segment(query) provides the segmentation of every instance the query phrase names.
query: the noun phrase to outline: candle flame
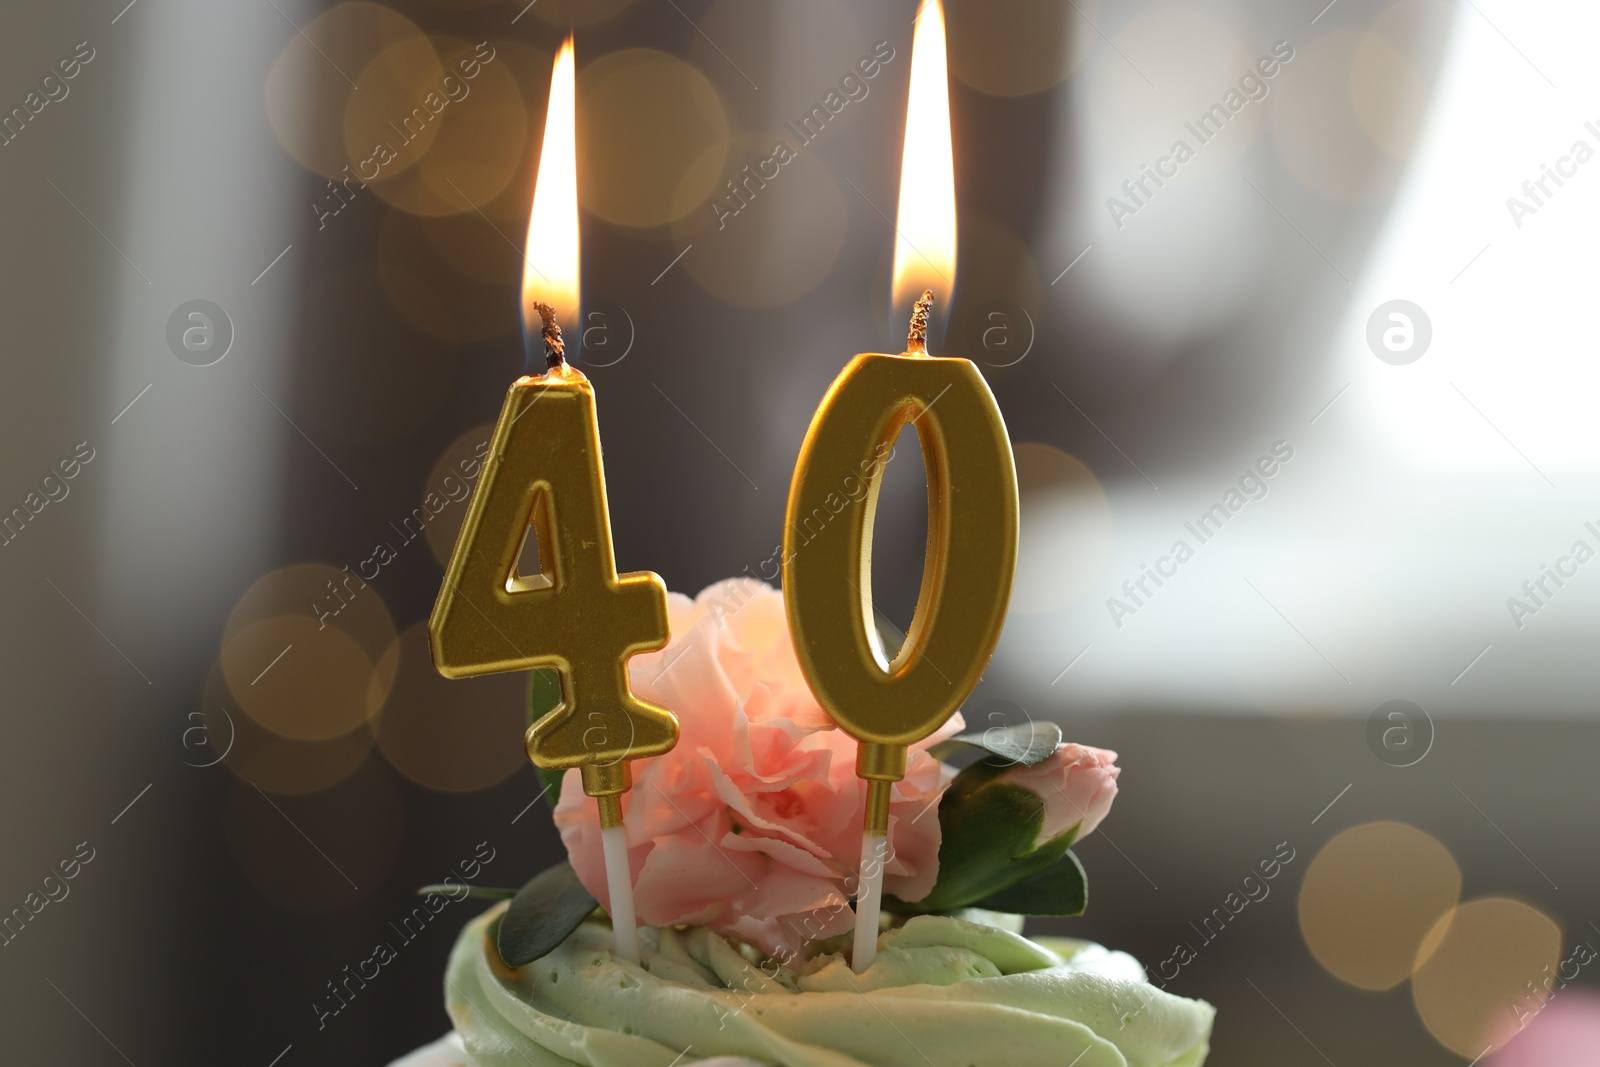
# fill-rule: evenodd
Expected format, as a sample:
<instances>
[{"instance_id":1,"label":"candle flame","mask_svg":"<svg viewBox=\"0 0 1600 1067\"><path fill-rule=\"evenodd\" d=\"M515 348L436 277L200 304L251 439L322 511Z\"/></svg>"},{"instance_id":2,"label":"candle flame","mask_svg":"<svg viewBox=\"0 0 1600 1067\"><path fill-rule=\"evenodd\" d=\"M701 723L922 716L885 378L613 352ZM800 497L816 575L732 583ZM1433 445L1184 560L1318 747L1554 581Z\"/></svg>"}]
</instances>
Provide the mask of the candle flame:
<instances>
[{"instance_id":1,"label":"candle flame","mask_svg":"<svg viewBox=\"0 0 1600 1067\"><path fill-rule=\"evenodd\" d=\"M953 287L956 253L956 216L944 18L940 0L927 0L914 31L897 222L898 235L893 266L893 301L897 312L902 312L926 289L932 290L940 307L946 307Z\"/></svg>"},{"instance_id":2,"label":"candle flame","mask_svg":"<svg viewBox=\"0 0 1600 1067\"><path fill-rule=\"evenodd\" d=\"M573 39L569 35L555 59L539 165L528 226L522 289L523 332L532 350L539 351L542 321L535 305L541 302L554 306L557 321L576 329L579 303L579 230L575 141L575 84Z\"/></svg>"}]
</instances>

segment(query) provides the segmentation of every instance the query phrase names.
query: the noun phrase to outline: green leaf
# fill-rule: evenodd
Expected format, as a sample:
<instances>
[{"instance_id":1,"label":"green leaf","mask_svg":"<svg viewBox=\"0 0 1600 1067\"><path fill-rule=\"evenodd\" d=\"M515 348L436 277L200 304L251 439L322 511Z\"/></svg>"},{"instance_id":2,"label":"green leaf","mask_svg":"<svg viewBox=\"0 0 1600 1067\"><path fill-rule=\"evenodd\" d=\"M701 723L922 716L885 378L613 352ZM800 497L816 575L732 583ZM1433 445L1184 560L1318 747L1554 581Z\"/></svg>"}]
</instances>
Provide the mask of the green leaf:
<instances>
[{"instance_id":1,"label":"green leaf","mask_svg":"<svg viewBox=\"0 0 1600 1067\"><path fill-rule=\"evenodd\" d=\"M1044 800L1031 789L1012 782L1007 773L1013 765L986 758L960 771L941 799L938 816L942 827L938 877L934 888L921 901L907 902L886 896L884 908L901 914L942 913L969 906L985 906L981 902L1044 873L1060 861L1077 836L1077 825L1047 841L1039 841L1045 810Z\"/></svg>"},{"instance_id":2,"label":"green leaf","mask_svg":"<svg viewBox=\"0 0 1600 1067\"><path fill-rule=\"evenodd\" d=\"M520 967L544 956L561 944L598 906L598 902L582 885L570 864L564 862L537 875L517 892L501 919L497 939L497 948L502 959L510 968Z\"/></svg>"},{"instance_id":3,"label":"green leaf","mask_svg":"<svg viewBox=\"0 0 1600 1067\"><path fill-rule=\"evenodd\" d=\"M529 672L528 692L527 725L531 726L558 706L562 698L560 674L555 668L535 668ZM563 771L535 768L546 789L545 795L552 809L559 803Z\"/></svg>"},{"instance_id":4,"label":"green leaf","mask_svg":"<svg viewBox=\"0 0 1600 1067\"><path fill-rule=\"evenodd\" d=\"M1074 916L1083 914L1087 901L1086 874L1074 853L1068 850L1052 865L1035 875L976 902L975 907L1016 914L1043 916Z\"/></svg>"},{"instance_id":5,"label":"green leaf","mask_svg":"<svg viewBox=\"0 0 1600 1067\"><path fill-rule=\"evenodd\" d=\"M1064 739L1061 727L1053 722L1046 721L1007 726L996 726L977 733L969 733L955 736L931 748L930 752L938 759L960 747L976 748L1003 762L1003 765L1021 764L1027 766L1036 765L1054 753Z\"/></svg>"},{"instance_id":6,"label":"green leaf","mask_svg":"<svg viewBox=\"0 0 1600 1067\"><path fill-rule=\"evenodd\" d=\"M417 896L444 896L456 899L464 897L498 901L513 898L518 890L509 888L468 886L460 884L432 884L417 889Z\"/></svg>"}]
</instances>

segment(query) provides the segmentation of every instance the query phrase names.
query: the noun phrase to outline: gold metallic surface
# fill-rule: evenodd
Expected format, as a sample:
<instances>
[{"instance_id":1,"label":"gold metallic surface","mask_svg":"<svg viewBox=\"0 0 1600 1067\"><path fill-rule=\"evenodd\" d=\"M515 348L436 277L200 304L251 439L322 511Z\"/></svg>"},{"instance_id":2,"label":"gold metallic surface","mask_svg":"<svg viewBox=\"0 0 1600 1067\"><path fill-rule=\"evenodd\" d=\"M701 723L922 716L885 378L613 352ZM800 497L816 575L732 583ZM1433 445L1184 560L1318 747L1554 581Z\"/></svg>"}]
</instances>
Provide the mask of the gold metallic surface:
<instances>
[{"instance_id":1,"label":"gold metallic surface","mask_svg":"<svg viewBox=\"0 0 1600 1067\"><path fill-rule=\"evenodd\" d=\"M900 745L864 741L858 748L857 776L869 781L896 782L904 777L907 765L907 749Z\"/></svg>"},{"instance_id":2,"label":"gold metallic surface","mask_svg":"<svg viewBox=\"0 0 1600 1067\"><path fill-rule=\"evenodd\" d=\"M863 826L865 833L878 836L887 836L890 802L893 785L892 781L879 779L868 780L865 812Z\"/></svg>"},{"instance_id":3,"label":"gold metallic surface","mask_svg":"<svg viewBox=\"0 0 1600 1067\"><path fill-rule=\"evenodd\" d=\"M664 584L655 573L616 574L592 387L581 372L562 364L543 376L520 378L510 389L429 624L434 663L441 674L454 678L550 666L561 671L563 702L527 731L528 758L545 770L583 766L585 792L612 796L627 790L626 760L662 754L675 745L679 728L673 713L635 698L627 677L627 657L663 647L670 637ZM516 565L530 524L539 538L541 575L519 576Z\"/></svg>"},{"instance_id":4,"label":"gold metallic surface","mask_svg":"<svg viewBox=\"0 0 1600 1067\"><path fill-rule=\"evenodd\" d=\"M623 816L620 804L620 793L604 793L596 796L601 829L610 829L623 825ZM588 777L585 773L585 784L588 785Z\"/></svg>"},{"instance_id":5,"label":"gold metallic surface","mask_svg":"<svg viewBox=\"0 0 1600 1067\"><path fill-rule=\"evenodd\" d=\"M969 360L912 355L861 354L849 363L820 404L800 452L787 505L783 573L786 606L797 657L816 698L835 723L863 743L857 772L874 780L894 780L904 775L905 747L931 734L952 715L975 687L999 639L1017 557L1018 497L1014 464L1004 421L985 380ZM909 423L917 429L928 480L928 535L921 592L904 643L892 662L886 662L874 623L871 586L872 529L884 463L900 430Z\"/></svg>"}]
</instances>

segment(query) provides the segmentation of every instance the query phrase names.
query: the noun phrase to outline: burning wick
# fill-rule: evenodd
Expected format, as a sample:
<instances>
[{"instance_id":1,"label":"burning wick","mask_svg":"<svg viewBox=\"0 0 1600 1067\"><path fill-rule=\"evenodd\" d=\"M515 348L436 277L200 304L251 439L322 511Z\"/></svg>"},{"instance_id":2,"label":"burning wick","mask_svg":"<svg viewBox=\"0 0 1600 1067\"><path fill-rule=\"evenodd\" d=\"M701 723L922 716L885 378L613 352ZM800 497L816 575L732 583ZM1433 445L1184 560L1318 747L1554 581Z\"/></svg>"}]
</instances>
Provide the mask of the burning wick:
<instances>
[{"instance_id":1,"label":"burning wick","mask_svg":"<svg viewBox=\"0 0 1600 1067\"><path fill-rule=\"evenodd\" d=\"M564 365L564 342L560 327L555 320L555 310L552 305L544 302L536 302L532 306L538 313L542 324L541 329L547 367L552 370Z\"/></svg>"},{"instance_id":2,"label":"burning wick","mask_svg":"<svg viewBox=\"0 0 1600 1067\"><path fill-rule=\"evenodd\" d=\"M915 303L910 321L906 351L910 354L926 354L929 314L935 299L932 289L925 289Z\"/></svg>"}]
</instances>

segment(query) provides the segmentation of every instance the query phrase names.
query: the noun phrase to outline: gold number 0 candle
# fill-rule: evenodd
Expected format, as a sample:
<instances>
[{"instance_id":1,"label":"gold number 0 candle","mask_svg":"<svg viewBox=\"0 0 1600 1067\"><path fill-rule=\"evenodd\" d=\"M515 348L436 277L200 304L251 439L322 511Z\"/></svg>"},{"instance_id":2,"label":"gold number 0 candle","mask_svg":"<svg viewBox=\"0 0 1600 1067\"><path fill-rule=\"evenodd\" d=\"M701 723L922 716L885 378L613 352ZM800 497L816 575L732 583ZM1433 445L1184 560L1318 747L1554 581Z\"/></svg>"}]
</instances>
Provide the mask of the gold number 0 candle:
<instances>
[{"instance_id":1,"label":"gold number 0 candle","mask_svg":"<svg viewBox=\"0 0 1600 1067\"><path fill-rule=\"evenodd\" d=\"M991 392L971 361L927 356L915 329L906 355L861 354L850 362L823 399L805 438L787 502L783 576L786 605L796 652L809 685L832 720L859 741L857 774L868 783L853 965L864 971L874 958L891 789L906 773L907 747L934 732L956 711L977 683L999 638L1011 589L1017 545L1017 491L1014 464L1005 426ZM908 423L915 426L924 458L928 489L928 529L922 583L914 616L894 660L886 660L877 632L871 593L871 542L884 453ZM918 302L919 325L925 323L926 303Z\"/></svg>"},{"instance_id":2,"label":"gold number 0 candle","mask_svg":"<svg viewBox=\"0 0 1600 1067\"><path fill-rule=\"evenodd\" d=\"M852 965L858 973L871 966L875 953L892 784L905 775L908 746L936 731L956 711L977 683L1001 635L1017 553L1018 505L1014 462L1005 425L992 394L976 367L965 359L930 357L926 347L931 290L917 302L904 355L858 354L833 383L813 418L794 474L786 515L783 581L792 637L807 682L833 721L859 741L857 773L867 783ZM913 44L895 259L896 303L928 283L949 291L955 258L955 208L942 9L937 0L928 0L918 21ZM928 527L922 583L914 616L896 656L888 660L878 638L871 593L871 545L884 455L907 424L916 428L927 477Z\"/></svg>"},{"instance_id":3,"label":"gold number 0 candle","mask_svg":"<svg viewBox=\"0 0 1600 1067\"><path fill-rule=\"evenodd\" d=\"M559 669L562 682L562 702L528 729L525 746L532 762L545 770L580 768L584 793L597 798L617 955L637 964L639 952L620 801L632 784L628 761L665 753L676 744L679 723L669 711L640 700L630 691L627 658L666 646L669 634L665 584L653 572L616 573L593 391L587 377L567 364L554 308L534 297L542 289L576 309L578 257L572 44L570 38L556 60L529 234L524 283L524 321L530 340L539 319L548 368L546 375L519 378L509 390L428 627L434 662L441 674L453 678L547 666ZM541 574L520 576L516 566L530 524L539 540Z\"/></svg>"}]
</instances>

